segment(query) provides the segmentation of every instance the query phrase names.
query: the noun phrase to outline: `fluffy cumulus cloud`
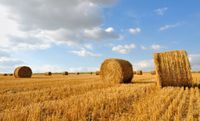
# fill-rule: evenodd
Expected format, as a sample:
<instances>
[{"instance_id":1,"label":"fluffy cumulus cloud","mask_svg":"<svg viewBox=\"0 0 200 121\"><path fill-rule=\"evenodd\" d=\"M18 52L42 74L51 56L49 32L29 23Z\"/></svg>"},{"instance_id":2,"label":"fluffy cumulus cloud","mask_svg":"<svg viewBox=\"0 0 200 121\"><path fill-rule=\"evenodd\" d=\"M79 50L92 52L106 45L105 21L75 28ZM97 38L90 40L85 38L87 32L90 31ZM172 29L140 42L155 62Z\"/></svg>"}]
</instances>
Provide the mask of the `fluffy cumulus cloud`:
<instances>
[{"instance_id":1,"label":"fluffy cumulus cloud","mask_svg":"<svg viewBox=\"0 0 200 121\"><path fill-rule=\"evenodd\" d=\"M90 57L88 56L95 57L99 57L102 55L98 54L97 54L85 49L85 48L80 49L82 50L78 50L70 51L70 53L71 53L78 56L83 57Z\"/></svg>"},{"instance_id":2,"label":"fluffy cumulus cloud","mask_svg":"<svg viewBox=\"0 0 200 121\"><path fill-rule=\"evenodd\" d=\"M9 36L10 41L7 41L6 44L4 44L0 45L0 49L6 51L12 51L27 50L44 49L49 48L53 42L49 40L48 39L41 36L42 37L37 36L27 35L23 36Z\"/></svg>"},{"instance_id":3,"label":"fluffy cumulus cloud","mask_svg":"<svg viewBox=\"0 0 200 121\"><path fill-rule=\"evenodd\" d=\"M130 52L130 51L136 47L135 44L128 44L130 45L126 44L128 45L121 45L113 46L112 51L122 54L126 54Z\"/></svg>"},{"instance_id":4,"label":"fluffy cumulus cloud","mask_svg":"<svg viewBox=\"0 0 200 121\"><path fill-rule=\"evenodd\" d=\"M15 49L21 49L19 48L30 49L44 49L50 47L52 43L65 43L69 45L76 44L82 42L86 39L96 40L109 39L116 39L120 36L116 33L115 33L113 28L104 29L99 27L103 21L102 10L102 6L112 5L116 0L83 0L85 1L77 0L24 0L17 1L9 0L0 0L0 8L3 14L1 15L0 24L7 27L1 27L0 32L3 33L1 37L1 43L0 48L6 49L8 50L14 46L12 45L17 45ZM8 31L4 29L10 27ZM95 36L91 34L98 34Z\"/></svg>"},{"instance_id":5,"label":"fluffy cumulus cloud","mask_svg":"<svg viewBox=\"0 0 200 121\"><path fill-rule=\"evenodd\" d=\"M61 28L61 27L71 29L77 29L81 28L97 26L101 23L101 13L99 8L98 7L99 2L95 2L91 0L82 1L78 0L44 0L38 1L40 0L22 0L18 1L8 0L1 0L0 2L4 5L8 6L9 10L14 13L17 14L12 18L19 22L20 26L23 30L34 30L40 28L38 29L49 30L55 30Z\"/></svg>"},{"instance_id":6,"label":"fluffy cumulus cloud","mask_svg":"<svg viewBox=\"0 0 200 121\"><path fill-rule=\"evenodd\" d=\"M168 9L168 7L162 7L164 8L159 8L155 10L155 13L160 16L163 16L166 12Z\"/></svg>"},{"instance_id":7,"label":"fluffy cumulus cloud","mask_svg":"<svg viewBox=\"0 0 200 121\"><path fill-rule=\"evenodd\" d=\"M192 69L192 70L196 71L200 71L200 54L191 54L190 56L189 54L189 59L191 63Z\"/></svg>"},{"instance_id":8,"label":"fluffy cumulus cloud","mask_svg":"<svg viewBox=\"0 0 200 121\"><path fill-rule=\"evenodd\" d=\"M172 24L168 24L161 27L160 28L160 29L158 30L163 31L170 29L175 28L181 25L183 23L177 22L179 23Z\"/></svg>"},{"instance_id":9,"label":"fluffy cumulus cloud","mask_svg":"<svg viewBox=\"0 0 200 121\"><path fill-rule=\"evenodd\" d=\"M84 48L91 50L93 50L93 45L91 44L84 44Z\"/></svg>"},{"instance_id":10,"label":"fluffy cumulus cloud","mask_svg":"<svg viewBox=\"0 0 200 121\"><path fill-rule=\"evenodd\" d=\"M24 64L24 62L18 59L16 59L12 57L7 53L3 51L0 51L0 73L7 72L12 72L16 66Z\"/></svg>"},{"instance_id":11,"label":"fluffy cumulus cloud","mask_svg":"<svg viewBox=\"0 0 200 121\"><path fill-rule=\"evenodd\" d=\"M153 50L155 51L160 50L165 48L159 44L154 44L147 46L141 45L140 48L142 50Z\"/></svg>"},{"instance_id":12,"label":"fluffy cumulus cloud","mask_svg":"<svg viewBox=\"0 0 200 121\"><path fill-rule=\"evenodd\" d=\"M84 33L84 37L87 39L94 40L98 40L96 41L101 40L107 40L111 39L111 40L115 39L119 39L120 37L120 35L115 32L114 29L115 28L110 27L106 29L103 29L99 27L95 27L97 28L89 29L85 29Z\"/></svg>"},{"instance_id":13,"label":"fluffy cumulus cloud","mask_svg":"<svg viewBox=\"0 0 200 121\"><path fill-rule=\"evenodd\" d=\"M134 63L133 61L133 64L134 70L138 70L149 71L153 70L154 68L153 60L141 60L143 61L136 62Z\"/></svg>"},{"instance_id":14,"label":"fluffy cumulus cloud","mask_svg":"<svg viewBox=\"0 0 200 121\"><path fill-rule=\"evenodd\" d=\"M130 28L129 31L132 35L133 34L140 33L141 31L141 29L139 28Z\"/></svg>"},{"instance_id":15,"label":"fluffy cumulus cloud","mask_svg":"<svg viewBox=\"0 0 200 121\"><path fill-rule=\"evenodd\" d=\"M161 45L157 44L152 44L150 48L154 50L159 50L163 47Z\"/></svg>"}]
</instances>

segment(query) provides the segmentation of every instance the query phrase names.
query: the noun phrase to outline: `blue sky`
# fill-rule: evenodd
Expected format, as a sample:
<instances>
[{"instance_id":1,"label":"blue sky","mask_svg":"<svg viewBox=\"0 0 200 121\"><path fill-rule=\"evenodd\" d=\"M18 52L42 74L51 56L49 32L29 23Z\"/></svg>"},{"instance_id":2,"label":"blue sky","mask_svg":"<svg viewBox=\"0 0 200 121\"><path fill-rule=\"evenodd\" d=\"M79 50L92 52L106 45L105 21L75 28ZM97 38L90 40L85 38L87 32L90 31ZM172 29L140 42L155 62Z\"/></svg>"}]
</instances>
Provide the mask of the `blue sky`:
<instances>
[{"instance_id":1,"label":"blue sky","mask_svg":"<svg viewBox=\"0 0 200 121\"><path fill-rule=\"evenodd\" d=\"M31 67L34 72L41 72L50 71L54 72L65 71L97 71L105 58L120 58L128 60L132 63L135 70L141 69L147 71L154 69L153 60L153 53L171 50L177 50L182 49L187 50L192 66L193 70L200 70L200 51L199 47L200 43L200 6L200 1L194 0L173 1L161 0L148 1L146 0L78 0L45 0L41 1L31 0L23 0L19 1L7 0L0 0L0 10L2 14L0 18L0 72L12 72L16 66L27 65Z\"/></svg>"}]
</instances>

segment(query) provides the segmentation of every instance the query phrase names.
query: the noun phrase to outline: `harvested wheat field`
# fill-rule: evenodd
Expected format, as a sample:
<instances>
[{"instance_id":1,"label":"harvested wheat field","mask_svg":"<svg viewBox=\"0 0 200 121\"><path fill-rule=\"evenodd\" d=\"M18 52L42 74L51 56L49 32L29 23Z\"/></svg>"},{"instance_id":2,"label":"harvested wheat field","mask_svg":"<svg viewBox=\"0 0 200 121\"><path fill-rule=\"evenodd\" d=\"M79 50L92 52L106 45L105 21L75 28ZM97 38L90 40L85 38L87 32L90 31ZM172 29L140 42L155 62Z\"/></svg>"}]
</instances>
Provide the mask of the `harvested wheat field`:
<instances>
[{"instance_id":1,"label":"harvested wheat field","mask_svg":"<svg viewBox=\"0 0 200 121\"><path fill-rule=\"evenodd\" d=\"M119 121L155 121L159 120L164 121L176 120L183 121L183 120L196 121L200 121L200 89L197 87L190 88L176 87L171 87L157 88L155 80L156 76L149 73L143 73L143 75L134 75L134 78L131 83L127 84L105 83L102 81L99 75L83 74L78 75L74 74L70 74L66 76L62 74L55 74L51 76L46 76L43 74L33 75L32 78L16 78L9 76L0 75L0 121L73 121L83 121L87 120L102 121L112 120ZM200 82L200 73L196 73L192 75L195 80L196 86L198 86Z\"/></svg>"},{"instance_id":2,"label":"harvested wheat field","mask_svg":"<svg viewBox=\"0 0 200 121\"><path fill-rule=\"evenodd\" d=\"M0 121L200 121L200 40L200 0L186 0L182 1L168 0L0 0L0 106Z\"/></svg>"}]
</instances>

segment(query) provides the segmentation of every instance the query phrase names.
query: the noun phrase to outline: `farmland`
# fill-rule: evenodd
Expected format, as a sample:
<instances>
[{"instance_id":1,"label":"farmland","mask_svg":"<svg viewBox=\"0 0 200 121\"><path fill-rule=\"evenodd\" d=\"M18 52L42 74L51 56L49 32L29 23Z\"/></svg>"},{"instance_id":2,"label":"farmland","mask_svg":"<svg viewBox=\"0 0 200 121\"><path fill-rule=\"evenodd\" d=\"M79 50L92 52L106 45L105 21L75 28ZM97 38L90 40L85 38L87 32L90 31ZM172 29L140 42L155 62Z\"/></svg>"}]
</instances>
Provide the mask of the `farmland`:
<instances>
[{"instance_id":1,"label":"farmland","mask_svg":"<svg viewBox=\"0 0 200 121\"><path fill-rule=\"evenodd\" d=\"M180 121L185 120L192 121L192 120L196 121L200 120L200 89L197 87L190 88L176 87L165 87L161 89L156 86L155 76L145 72L143 75L134 75L134 78L130 84L122 84L104 83L98 75L84 74L77 75L73 74L68 75L54 74L51 76L47 76L39 74L27 79L17 78L10 76L0 76L0 121L14 120L27 121L25 120L37 121L41 120L54 121L60 121L95 120L105 121L109 120L122 121L143 121L171 120L171 121L175 120ZM199 85L200 81L200 73L193 73L195 85Z\"/></svg>"}]
</instances>

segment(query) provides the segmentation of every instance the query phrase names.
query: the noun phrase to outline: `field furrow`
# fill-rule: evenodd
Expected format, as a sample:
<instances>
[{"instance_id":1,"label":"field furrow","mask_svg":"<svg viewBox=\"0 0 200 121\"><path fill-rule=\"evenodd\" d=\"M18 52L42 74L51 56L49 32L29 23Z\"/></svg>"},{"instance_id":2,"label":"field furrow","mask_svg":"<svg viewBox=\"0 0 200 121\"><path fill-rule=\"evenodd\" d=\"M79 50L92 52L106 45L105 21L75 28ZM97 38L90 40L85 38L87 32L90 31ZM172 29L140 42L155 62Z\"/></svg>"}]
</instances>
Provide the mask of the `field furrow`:
<instances>
[{"instance_id":1,"label":"field furrow","mask_svg":"<svg viewBox=\"0 0 200 121\"><path fill-rule=\"evenodd\" d=\"M184 88L180 88L179 91L179 92L175 98L176 99L174 99L170 102L169 103L169 107L168 105L167 110L163 113L164 114L159 117L162 117L158 120L162 120L160 121L165 120L170 121L174 121L174 115L177 111L177 107L179 107L180 103L180 102L183 98L184 92Z\"/></svg>"},{"instance_id":2,"label":"field furrow","mask_svg":"<svg viewBox=\"0 0 200 121\"><path fill-rule=\"evenodd\" d=\"M189 108L189 104L191 95L191 91L187 88L185 89L188 90L187 96L183 104L183 108L181 112L181 116L182 118L180 119L186 119L188 112Z\"/></svg>"},{"instance_id":3,"label":"field furrow","mask_svg":"<svg viewBox=\"0 0 200 121\"><path fill-rule=\"evenodd\" d=\"M189 103L188 113L186 119L186 120L193 121L198 121L200 113L200 108L199 110L198 104L199 92L197 88L194 89L193 87L191 90L190 102Z\"/></svg>"},{"instance_id":4,"label":"field furrow","mask_svg":"<svg viewBox=\"0 0 200 121\"><path fill-rule=\"evenodd\" d=\"M37 103L45 101L57 100L61 99L74 95L78 95L88 92L86 91L90 91L100 89L105 89L109 87L116 86L118 85L99 83L99 82L97 83L80 84L78 85L64 86L59 88L55 88L45 89L43 90L41 89L37 91L33 91L14 94L9 94L0 96L0 112L6 109L13 108L17 106L24 106L29 105L33 103Z\"/></svg>"},{"instance_id":5,"label":"field furrow","mask_svg":"<svg viewBox=\"0 0 200 121\"><path fill-rule=\"evenodd\" d=\"M175 121L182 121L182 117L183 119L182 114L182 113L184 109L184 105L185 101L186 100L189 93L189 89L187 87L185 91L184 89L184 93L183 96L178 105L176 108L175 112L172 113L174 113L174 117L173 117Z\"/></svg>"},{"instance_id":6,"label":"field furrow","mask_svg":"<svg viewBox=\"0 0 200 121\"><path fill-rule=\"evenodd\" d=\"M155 90L155 87L151 85L139 85L136 87L132 85L123 85L119 87L111 87L107 89L101 90L97 90L82 94L83 95L74 96L61 100L53 101L49 101L41 103L31 105L24 107L16 107L16 108L12 110L8 110L1 113L0 118L1 120L12 119L22 120L37 119L44 119L42 120L51 119L70 120L101 120L105 119L105 121L108 117L116 112L119 112L125 110L129 107L132 101L137 100L144 95L148 94L154 90Z\"/></svg>"},{"instance_id":7,"label":"field furrow","mask_svg":"<svg viewBox=\"0 0 200 121\"><path fill-rule=\"evenodd\" d=\"M160 113L164 108L164 107L162 108L159 106L163 105L161 104L168 101L172 99L178 93L176 90L175 92L173 88L165 88L156 92L146 96L147 97L142 98L136 102L135 103L133 102L131 107L130 107L129 111L126 112L122 114L116 115L114 119L111 120L115 120L117 121L121 120L124 121L124 120L128 121L127 120L133 121L131 120L153 120L153 116L154 118L159 115L160 115ZM164 97L164 98L160 98L160 97ZM166 99L166 97L167 97L169 98ZM154 115L154 116L151 115L155 114ZM156 98L156 102L155 100ZM165 106L164 104L163 106ZM152 113L153 112L155 113Z\"/></svg>"}]
</instances>

